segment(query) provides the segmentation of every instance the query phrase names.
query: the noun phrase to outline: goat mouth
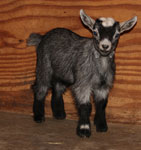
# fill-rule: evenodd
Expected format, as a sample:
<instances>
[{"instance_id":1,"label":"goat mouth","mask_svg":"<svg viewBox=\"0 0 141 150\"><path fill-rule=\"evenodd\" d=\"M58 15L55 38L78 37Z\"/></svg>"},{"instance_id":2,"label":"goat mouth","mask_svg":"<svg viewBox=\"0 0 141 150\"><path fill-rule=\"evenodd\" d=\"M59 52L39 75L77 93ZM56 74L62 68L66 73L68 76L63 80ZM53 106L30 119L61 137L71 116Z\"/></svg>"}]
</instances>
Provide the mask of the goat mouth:
<instances>
[{"instance_id":1,"label":"goat mouth","mask_svg":"<svg viewBox=\"0 0 141 150\"><path fill-rule=\"evenodd\" d=\"M111 52L112 51L107 51L99 50L100 55L105 56L105 57L109 55Z\"/></svg>"}]
</instances>

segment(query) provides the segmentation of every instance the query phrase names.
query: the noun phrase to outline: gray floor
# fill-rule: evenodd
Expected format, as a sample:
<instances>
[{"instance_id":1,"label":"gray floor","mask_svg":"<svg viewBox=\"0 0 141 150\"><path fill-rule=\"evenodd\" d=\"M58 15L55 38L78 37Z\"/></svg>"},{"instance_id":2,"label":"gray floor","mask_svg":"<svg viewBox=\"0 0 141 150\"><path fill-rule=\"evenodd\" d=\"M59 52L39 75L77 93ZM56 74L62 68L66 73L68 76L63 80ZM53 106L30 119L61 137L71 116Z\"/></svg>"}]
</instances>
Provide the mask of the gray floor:
<instances>
[{"instance_id":1,"label":"gray floor","mask_svg":"<svg viewBox=\"0 0 141 150\"><path fill-rule=\"evenodd\" d=\"M89 139L85 138L83 139L76 136L75 130L77 123L76 121L66 120L60 121L53 119L47 118L45 123L40 124L34 123L31 116L25 115L6 113L1 112L0 115L0 150L141 150L141 126L139 125L112 124L109 123L109 131L106 133L96 133L94 125L92 128L92 135Z\"/></svg>"}]
</instances>

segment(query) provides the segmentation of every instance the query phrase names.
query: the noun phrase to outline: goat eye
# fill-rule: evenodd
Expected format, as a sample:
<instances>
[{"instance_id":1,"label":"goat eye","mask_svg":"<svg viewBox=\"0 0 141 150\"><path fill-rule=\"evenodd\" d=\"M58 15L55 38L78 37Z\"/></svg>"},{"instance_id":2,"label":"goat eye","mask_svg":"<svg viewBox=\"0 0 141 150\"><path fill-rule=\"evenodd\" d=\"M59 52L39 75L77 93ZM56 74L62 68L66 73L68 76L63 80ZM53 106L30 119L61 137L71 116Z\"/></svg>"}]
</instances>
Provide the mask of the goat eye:
<instances>
[{"instance_id":1,"label":"goat eye","mask_svg":"<svg viewBox=\"0 0 141 150\"><path fill-rule=\"evenodd\" d=\"M115 37L115 38L119 38L120 34L116 34Z\"/></svg>"},{"instance_id":2,"label":"goat eye","mask_svg":"<svg viewBox=\"0 0 141 150\"><path fill-rule=\"evenodd\" d=\"M98 35L96 31L93 32L94 36L97 36Z\"/></svg>"}]
</instances>

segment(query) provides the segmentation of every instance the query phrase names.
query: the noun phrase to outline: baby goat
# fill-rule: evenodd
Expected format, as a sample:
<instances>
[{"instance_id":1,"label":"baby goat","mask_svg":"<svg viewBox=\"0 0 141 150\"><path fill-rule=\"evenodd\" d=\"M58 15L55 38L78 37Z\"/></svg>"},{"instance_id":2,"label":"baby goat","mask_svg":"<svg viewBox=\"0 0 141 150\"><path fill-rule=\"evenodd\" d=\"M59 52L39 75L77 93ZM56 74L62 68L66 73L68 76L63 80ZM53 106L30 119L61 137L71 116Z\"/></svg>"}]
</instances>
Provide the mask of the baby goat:
<instances>
[{"instance_id":1,"label":"baby goat","mask_svg":"<svg viewBox=\"0 0 141 150\"><path fill-rule=\"evenodd\" d=\"M114 59L115 49L118 43L119 38L121 33L125 31L129 30L135 25L137 21L137 17L135 17L130 20L120 23L116 21L112 18L100 18L95 20L85 14L83 10L80 10L80 16L82 21L85 25L89 27L93 34L93 38L82 37L71 31L67 29L61 28L57 28L50 31L42 36L36 33L32 33L27 41L28 46L35 45L37 48L37 58L36 79L35 83L33 87L34 91L34 105L33 103L34 120L37 122L41 122L45 120L44 114L45 116L44 108L45 98L48 90L52 87L52 93L51 104L53 115L56 119L64 119L66 115L64 108L63 94L68 86L70 86L76 102L78 109L79 119L77 129L77 134L81 137L89 137L91 134L91 129L89 117L91 113L91 108L90 97L92 93L95 103L96 111L94 121L94 123L98 132L106 132L108 128L105 116L105 110L107 103L108 99L109 91L112 86L114 78L115 72L115 63Z\"/></svg>"}]
</instances>

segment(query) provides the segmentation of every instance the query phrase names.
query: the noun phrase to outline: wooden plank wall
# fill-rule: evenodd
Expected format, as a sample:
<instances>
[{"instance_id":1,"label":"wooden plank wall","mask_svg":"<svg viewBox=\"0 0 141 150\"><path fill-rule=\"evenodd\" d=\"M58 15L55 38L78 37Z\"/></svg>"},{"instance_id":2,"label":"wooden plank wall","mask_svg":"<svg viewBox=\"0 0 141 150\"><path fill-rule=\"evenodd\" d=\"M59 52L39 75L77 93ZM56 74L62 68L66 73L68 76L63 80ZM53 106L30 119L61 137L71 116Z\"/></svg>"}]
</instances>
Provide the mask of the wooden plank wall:
<instances>
[{"instance_id":1,"label":"wooden plank wall","mask_svg":"<svg viewBox=\"0 0 141 150\"><path fill-rule=\"evenodd\" d=\"M141 1L139 0L135 1L131 0L81 0L13 0L0 0L0 110L14 112L32 114L32 110L33 94L31 88L35 78L36 53L34 47L26 47L26 40L31 32L37 32L42 34L56 27L63 27L68 28L77 33L83 36L91 37L91 34L82 24L79 17L79 11L82 7L87 14L94 18L97 18L101 16L107 17L114 17L116 20L123 21L127 20L136 15L138 16L138 22L135 28L129 33L122 36L119 43L116 54L116 61L117 67L115 84L110 94L107 112L107 117L109 121L114 122L137 123L141 123ZM68 119L77 119L77 113L73 99L69 90L65 93L65 106ZM50 101L50 93L46 102L46 112L47 116L51 116ZM94 107L93 109L92 117L94 114Z\"/></svg>"}]
</instances>

